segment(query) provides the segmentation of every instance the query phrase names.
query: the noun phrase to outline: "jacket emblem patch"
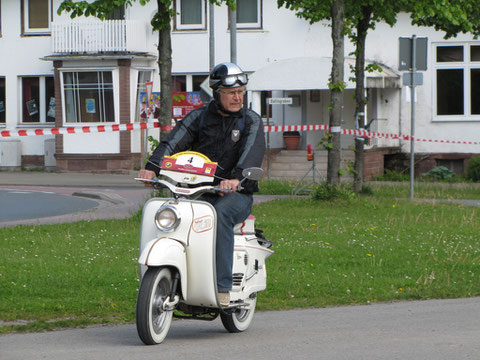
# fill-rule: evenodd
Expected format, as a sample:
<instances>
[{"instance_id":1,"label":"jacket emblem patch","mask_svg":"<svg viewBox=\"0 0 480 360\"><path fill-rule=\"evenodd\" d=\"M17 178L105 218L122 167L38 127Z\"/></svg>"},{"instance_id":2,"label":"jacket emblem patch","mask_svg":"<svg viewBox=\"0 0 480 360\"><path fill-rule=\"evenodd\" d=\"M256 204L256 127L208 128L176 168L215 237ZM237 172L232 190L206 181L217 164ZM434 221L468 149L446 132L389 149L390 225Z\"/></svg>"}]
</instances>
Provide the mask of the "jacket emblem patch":
<instances>
[{"instance_id":1,"label":"jacket emblem patch","mask_svg":"<svg viewBox=\"0 0 480 360\"><path fill-rule=\"evenodd\" d=\"M240 138L240 130L232 130L232 135L231 137L234 142L237 142Z\"/></svg>"}]
</instances>

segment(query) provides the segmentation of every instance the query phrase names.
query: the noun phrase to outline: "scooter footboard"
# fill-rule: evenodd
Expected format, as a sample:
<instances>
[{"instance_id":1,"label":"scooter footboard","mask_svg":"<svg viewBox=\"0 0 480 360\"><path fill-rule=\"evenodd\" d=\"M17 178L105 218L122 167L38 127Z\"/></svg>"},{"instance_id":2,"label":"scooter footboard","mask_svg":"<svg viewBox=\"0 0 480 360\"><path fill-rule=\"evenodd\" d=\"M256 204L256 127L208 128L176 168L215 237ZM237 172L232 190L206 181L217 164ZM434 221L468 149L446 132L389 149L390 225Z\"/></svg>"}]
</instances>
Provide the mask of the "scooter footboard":
<instances>
[{"instance_id":1,"label":"scooter footboard","mask_svg":"<svg viewBox=\"0 0 480 360\"><path fill-rule=\"evenodd\" d=\"M184 246L177 241L169 238L158 238L148 242L143 249L138 261L140 266L141 272L140 277L142 278L146 267L165 266L175 267L180 273L182 296L187 299L186 253Z\"/></svg>"}]
</instances>

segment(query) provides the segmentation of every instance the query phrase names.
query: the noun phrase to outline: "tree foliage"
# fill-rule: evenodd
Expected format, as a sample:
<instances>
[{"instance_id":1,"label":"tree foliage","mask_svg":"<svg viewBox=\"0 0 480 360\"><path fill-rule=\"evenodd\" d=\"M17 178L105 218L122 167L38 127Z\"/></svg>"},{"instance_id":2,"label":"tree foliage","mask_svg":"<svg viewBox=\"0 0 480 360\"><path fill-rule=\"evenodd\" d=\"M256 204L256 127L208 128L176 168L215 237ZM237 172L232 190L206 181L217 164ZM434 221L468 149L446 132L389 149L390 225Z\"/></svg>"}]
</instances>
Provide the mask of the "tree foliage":
<instances>
[{"instance_id":1,"label":"tree foliage","mask_svg":"<svg viewBox=\"0 0 480 360\"><path fill-rule=\"evenodd\" d=\"M132 6L136 0L96 0L92 2L83 1L64 0L61 4L58 10L59 15L64 11L70 14L71 19L81 16L93 16L103 20L115 9L124 6ZM164 5L164 11L157 11L151 19L151 24L154 31L158 30L162 30L170 27L170 21L175 14L172 7L172 0L158 0L158 2ZM140 5L144 6L151 0L138 0Z\"/></svg>"},{"instance_id":2,"label":"tree foliage","mask_svg":"<svg viewBox=\"0 0 480 360\"><path fill-rule=\"evenodd\" d=\"M480 3L476 0L425 0L421 1L409 1L406 11L411 13L412 24L431 27L438 31L444 31L446 39L453 37L461 33L472 33L476 39L480 33Z\"/></svg>"}]
</instances>

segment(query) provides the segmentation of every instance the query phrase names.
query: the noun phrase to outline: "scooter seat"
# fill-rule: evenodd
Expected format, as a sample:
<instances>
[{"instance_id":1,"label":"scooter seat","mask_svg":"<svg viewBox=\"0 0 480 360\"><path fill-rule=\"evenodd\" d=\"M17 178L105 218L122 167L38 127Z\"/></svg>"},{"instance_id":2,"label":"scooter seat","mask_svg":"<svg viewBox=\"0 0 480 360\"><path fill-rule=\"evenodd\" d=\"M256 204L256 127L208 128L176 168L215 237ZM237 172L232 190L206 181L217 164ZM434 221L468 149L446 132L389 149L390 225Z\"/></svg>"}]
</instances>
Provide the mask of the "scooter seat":
<instances>
[{"instance_id":1,"label":"scooter seat","mask_svg":"<svg viewBox=\"0 0 480 360\"><path fill-rule=\"evenodd\" d=\"M237 235L248 235L255 234L255 216L254 216L250 214L244 222L236 224L234 228L234 234Z\"/></svg>"}]
</instances>

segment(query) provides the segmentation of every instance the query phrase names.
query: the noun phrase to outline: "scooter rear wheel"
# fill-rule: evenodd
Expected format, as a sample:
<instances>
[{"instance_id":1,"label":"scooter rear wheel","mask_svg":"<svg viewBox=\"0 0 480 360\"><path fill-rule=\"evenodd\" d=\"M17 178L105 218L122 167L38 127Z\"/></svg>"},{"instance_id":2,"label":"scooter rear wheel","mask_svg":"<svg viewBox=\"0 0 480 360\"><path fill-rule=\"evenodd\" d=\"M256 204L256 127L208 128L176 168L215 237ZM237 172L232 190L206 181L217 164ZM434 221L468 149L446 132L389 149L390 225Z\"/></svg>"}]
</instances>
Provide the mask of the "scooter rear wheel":
<instances>
[{"instance_id":1,"label":"scooter rear wheel","mask_svg":"<svg viewBox=\"0 0 480 360\"><path fill-rule=\"evenodd\" d=\"M249 326L253 318L254 313L256 305L256 297L253 299L250 298L245 301L249 304L249 308L240 308L230 314L225 313L221 313L220 315L222 323L227 331L231 333L237 333L245 331Z\"/></svg>"},{"instance_id":2,"label":"scooter rear wheel","mask_svg":"<svg viewBox=\"0 0 480 360\"><path fill-rule=\"evenodd\" d=\"M137 301L136 315L137 331L140 338L146 345L153 345L161 343L168 333L171 323L173 314L173 310L167 311L163 310L163 305L170 293L172 286L172 278L170 270L165 267L159 267L157 268L149 268L144 275L139 291Z\"/></svg>"}]
</instances>

